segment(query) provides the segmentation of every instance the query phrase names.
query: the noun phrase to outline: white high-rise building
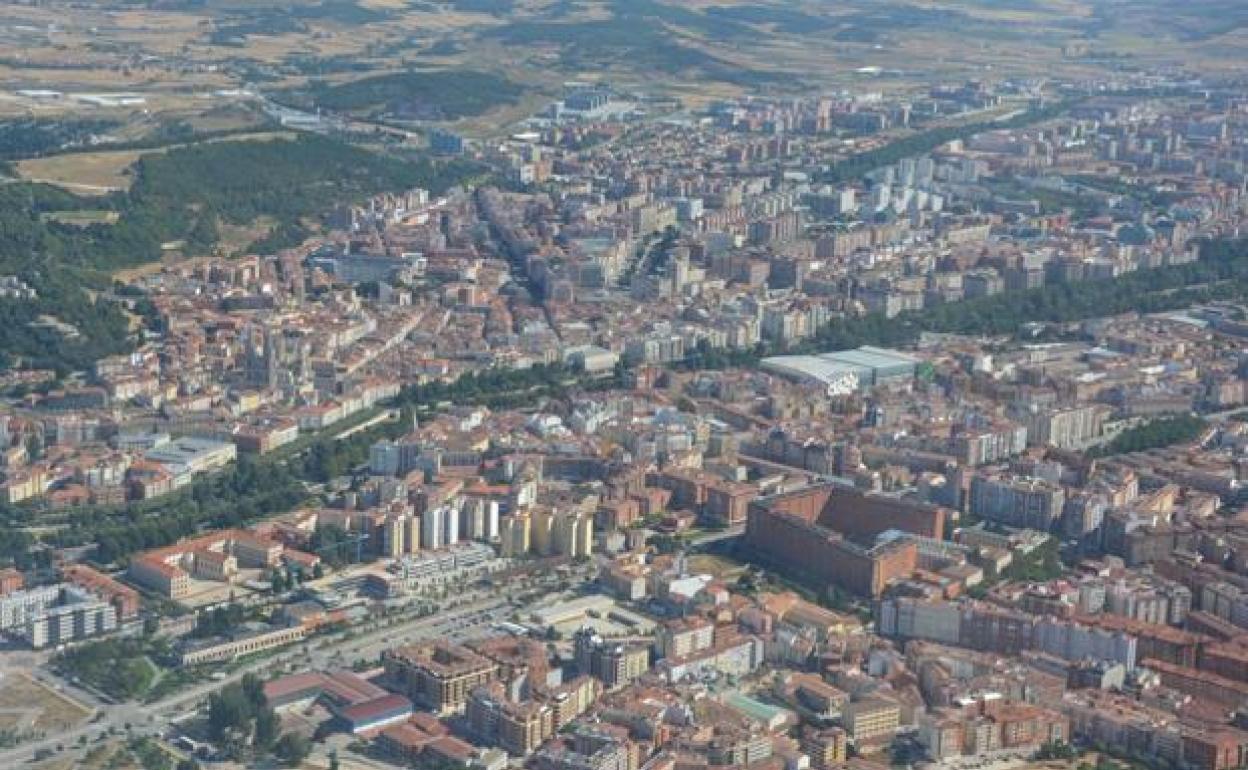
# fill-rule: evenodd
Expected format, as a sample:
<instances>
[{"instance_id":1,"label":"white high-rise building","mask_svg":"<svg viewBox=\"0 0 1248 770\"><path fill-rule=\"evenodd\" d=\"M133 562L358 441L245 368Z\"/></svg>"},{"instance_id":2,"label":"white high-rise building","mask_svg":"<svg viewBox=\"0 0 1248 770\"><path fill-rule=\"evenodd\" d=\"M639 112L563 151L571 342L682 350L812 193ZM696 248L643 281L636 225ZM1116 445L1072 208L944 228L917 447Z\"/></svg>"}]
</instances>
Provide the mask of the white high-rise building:
<instances>
[{"instance_id":1,"label":"white high-rise building","mask_svg":"<svg viewBox=\"0 0 1248 770\"><path fill-rule=\"evenodd\" d=\"M443 525L445 517L441 509L425 511L421 518L421 544L424 549L432 550L442 547L444 543Z\"/></svg>"},{"instance_id":2,"label":"white high-rise building","mask_svg":"<svg viewBox=\"0 0 1248 770\"><path fill-rule=\"evenodd\" d=\"M486 505L486 540L493 541L499 538L500 514L500 507L497 501L489 501Z\"/></svg>"},{"instance_id":3,"label":"white high-rise building","mask_svg":"<svg viewBox=\"0 0 1248 770\"><path fill-rule=\"evenodd\" d=\"M930 157L924 156L917 161L915 173L915 183L919 185L926 186L931 184L933 180L935 172L935 161Z\"/></svg>"},{"instance_id":4,"label":"white high-rise building","mask_svg":"<svg viewBox=\"0 0 1248 770\"><path fill-rule=\"evenodd\" d=\"M888 208L892 201L892 190L890 184L877 184L871 191L870 211L879 212Z\"/></svg>"},{"instance_id":5,"label":"white high-rise building","mask_svg":"<svg viewBox=\"0 0 1248 770\"><path fill-rule=\"evenodd\" d=\"M847 187L839 190L838 214L851 214L857 211L857 206L856 192L853 187Z\"/></svg>"}]
</instances>

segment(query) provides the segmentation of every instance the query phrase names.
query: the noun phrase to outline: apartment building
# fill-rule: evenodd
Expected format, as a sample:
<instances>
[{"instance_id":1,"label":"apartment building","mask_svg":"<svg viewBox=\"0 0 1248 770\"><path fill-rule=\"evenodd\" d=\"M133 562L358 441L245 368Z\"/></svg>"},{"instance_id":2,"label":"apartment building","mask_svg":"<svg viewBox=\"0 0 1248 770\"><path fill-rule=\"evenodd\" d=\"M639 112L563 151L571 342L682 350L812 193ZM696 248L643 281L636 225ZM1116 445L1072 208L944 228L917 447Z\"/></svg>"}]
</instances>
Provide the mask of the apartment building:
<instances>
[{"instance_id":1,"label":"apartment building","mask_svg":"<svg viewBox=\"0 0 1248 770\"><path fill-rule=\"evenodd\" d=\"M442 641L427 644L398 647L383 654L383 663L387 677L391 683L415 702L423 705L438 714L456 713L463 711L473 690L494 680L498 667L495 662L465 647Z\"/></svg>"}]
</instances>

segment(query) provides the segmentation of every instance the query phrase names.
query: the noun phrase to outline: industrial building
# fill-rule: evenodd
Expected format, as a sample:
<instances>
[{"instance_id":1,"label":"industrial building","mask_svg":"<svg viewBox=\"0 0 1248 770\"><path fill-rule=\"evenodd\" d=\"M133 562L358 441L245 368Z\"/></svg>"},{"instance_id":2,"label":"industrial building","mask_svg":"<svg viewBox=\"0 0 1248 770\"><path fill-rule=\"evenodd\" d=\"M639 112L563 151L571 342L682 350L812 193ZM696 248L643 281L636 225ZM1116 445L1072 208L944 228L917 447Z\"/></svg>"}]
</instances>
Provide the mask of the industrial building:
<instances>
[{"instance_id":1,"label":"industrial building","mask_svg":"<svg viewBox=\"0 0 1248 770\"><path fill-rule=\"evenodd\" d=\"M792 380L825 386L830 395L847 395L856 391L865 391L877 385L908 380L914 377L920 360L900 352L868 346L853 350L813 355L777 356L763 359L761 366L764 370Z\"/></svg>"},{"instance_id":2,"label":"industrial building","mask_svg":"<svg viewBox=\"0 0 1248 770\"><path fill-rule=\"evenodd\" d=\"M413 703L404 696L396 694L387 694L378 698L347 706L338 710L335 717L336 725L345 732L356 734L376 732L388 726L404 722L413 714Z\"/></svg>"}]
</instances>

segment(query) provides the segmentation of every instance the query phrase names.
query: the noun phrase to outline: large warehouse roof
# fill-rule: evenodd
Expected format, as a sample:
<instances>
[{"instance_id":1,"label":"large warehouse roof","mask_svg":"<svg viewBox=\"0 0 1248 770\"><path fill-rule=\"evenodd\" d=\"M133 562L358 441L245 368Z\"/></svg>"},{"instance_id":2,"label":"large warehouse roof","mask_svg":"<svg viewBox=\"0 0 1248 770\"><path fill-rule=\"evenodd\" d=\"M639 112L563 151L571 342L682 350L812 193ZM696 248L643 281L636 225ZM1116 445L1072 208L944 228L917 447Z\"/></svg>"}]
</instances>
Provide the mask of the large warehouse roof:
<instances>
[{"instance_id":1,"label":"large warehouse roof","mask_svg":"<svg viewBox=\"0 0 1248 770\"><path fill-rule=\"evenodd\" d=\"M801 355L769 357L762 361L763 369L786 377L832 385L843 379L847 375L855 375L865 387L881 379L881 374L888 376L912 370L920 362L917 358L896 351L868 346L859 349L814 355Z\"/></svg>"},{"instance_id":2,"label":"large warehouse roof","mask_svg":"<svg viewBox=\"0 0 1248 770\"><path fill-rule=\"evenodd\" d=\"M897 351L869 346L864 346L857 349L832 353L822 354L819 358L877 369L898 366L914 366L920 363L919 359Z\"/></svg>"},{"instance_id":3,"label":"large warehouse roof","mask_svg":"<svg viewBox=\"0 0 1248 770\"><path fill-rule=\"evenodd\" d=\"M869 375L870 367L844 363L813 355L795 355L764 358L761 364L765 370L800 379L809 379L829 383L847 374Z\"/></svg>"}]
</instances>

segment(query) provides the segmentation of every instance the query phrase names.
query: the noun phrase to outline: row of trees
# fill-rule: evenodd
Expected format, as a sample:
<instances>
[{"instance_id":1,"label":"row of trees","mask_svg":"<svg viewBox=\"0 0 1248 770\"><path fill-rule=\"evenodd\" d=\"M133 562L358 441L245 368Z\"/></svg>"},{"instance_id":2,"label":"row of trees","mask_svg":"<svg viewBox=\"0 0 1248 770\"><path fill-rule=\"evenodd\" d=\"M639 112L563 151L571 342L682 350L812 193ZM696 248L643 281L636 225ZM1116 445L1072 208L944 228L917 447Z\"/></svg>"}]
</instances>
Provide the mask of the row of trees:
<instances>
[{"instance_id":1,"label":"row of trees","mask_svg":"<svg viewBox=\"0 0 1248 770\"><path fill-rule=\"evenodd\" d=\"M327 437L318 438L299 456L258 458L245 454L223 472L197 477L187 489L150 501L141 501L118 507L92 507L67 513L60 529L45 538L49 544L62 547L96 544L94 560L104 565L119 562L134 552L164 546L207 529L241 528L261 519L296 508L309 499L306 483L328 481L367 461L370 448L377 440L397 437L412 423L409 415L397 421L387 421L342 441ZM35 541L25 530L39 519L46 524L48 514L41 514L26 506L0 506L0 560L30 562Z\"/></svg>"},{"instance_id":2,"label":"row of trees","mask_svg":"<svg viewBox=\"0 0 1248 770\"><path fill-rule=\"evenodd\" d=\"M0 122L0 159L9 160L38 156L55 152L67 147L87 144L95 137L119 126L118 121L101 119L67 120L25 117Z\"/></svg>"},{"instance_id":3,"label":"row of trees","mask_svg":"<svg viewBox=\"0 0 1248 770\"><path fill-rule=\"evenodd\" d=\"M1200 261L1194 264L1143 270L1110 280L1051 284L1034 290L1007 293L929 307L890 318L882 313L835 319L820 330L813 340L783 348L762 342L750 350L718 349L702 341L677 367L683 370L703 370L756 365L763 357L785 353L809 353L850 349L864 345L912 346L924 332L993 336L1016 334L1026 323L1068 323L1131 311L1149 313L1182 308L1215 299L1236 299L1248 296L1248 239L1210 241L1203 245Z\"/></svg>"},{"instance_id":4,"label":"row of trees","mask_svg":"<svg viewBox=\"0 0 1248 770\"><path fill-rule=\"evenodd\" d=\"M287 465L276 459L257 459L243 454L236 463L223 472L199 477L186 489L152 501L140 501L117 507L90 507L65 514L58 529L43 538L50 546L67 547L96 544L96 561L106 564L119 561L135 551L163 546L207 528L217 529L244 526L261 518L294 509L308 497L302 478ZM0 561L14 561L30 567L37 559L36 539L23 529L36 523L48 524L50 514L25 506L0 505Z\"/></svg>"},{"instance_id":5,"label":"row of trees","mask_svg":"<svg viewBox=\"0 0 1248 770\"><path fill-rule=\"evenodd\" d=\"M405 388L398 398L400 405L413 408L430 407L445 402L457 404L479 404L506 398L515 398L531 402L542 396L565 389L570 384L583 378L582 374L563 364L535 365L527 369L495 369L467 373L451 383L435 382Z\"/></svg>"},{"instance_id":6,"label":"row of trees","mask_svg":"<svg viewBox=\"0 0 1248 770\"><path fill-rule=\"evenodd\" d=\"M167 545L207 529L223 529L245 526L263 518L292 510L309 499L306 483L332 479L367 461L371 445L380 439L398 437L411 422L409 418L383 423L343 441L320 437L299 456L258 458L245 454L223 472L197 477L187 489L150 501L140 501L117 507L92 507L66 513L59 529L44 538L51 546L68 547L95 543L94 560L104 565L120 562L134 552ZM50 514L25 506L0 506L0 562L11 561L31 567L38 554L36 539L24 530L35 523L48 524ZM282 588L292 582L282 576Z\"/></svg>"},{"instance_id":7,"label":"row of trees","mask_svg":"<svg viewBox=\"0 0 1248 770\"><path fill-rule=\"evenodd\" d=\"M324 483L344 475L368 460L371 446L380 440L397 438L407 432L411 425L410 411L404 410L398 421L383 423L344 439L323 437L312 443L302 457L298 470L301 478L311 482Z\"/></svg>"},{"instance_id":8,"label":"row of trees","mask_svg":"<svg viewBox=\"0 0 1248 770\"><path fill-rule=\"evenodd\" d=\"M1208 428L1208 422L1194 415L1188 414L1159 418L1125 430L1108 443L1089 452L1091 457L1105 457L1162 448L1194 441Z\"/></svg>"},{"instance_id":9,"label":"row of trees","mask_svg":"<svg viewBox=\"0 0 1248 770\"><path fill-rule=\"evenodd\" d=\"M1048 107L1026 111L1004 121L989 121L927 130L870 151L853 156L834 165L824 176L823 181L835 184L857 180L874 169L894 164L905 158L925 154L947 143L960 139L964 140L987 131L1018 128L1056 118L1072 106L1072 102L1060 102Z\"/></svg>"}]
</instances>

